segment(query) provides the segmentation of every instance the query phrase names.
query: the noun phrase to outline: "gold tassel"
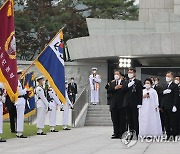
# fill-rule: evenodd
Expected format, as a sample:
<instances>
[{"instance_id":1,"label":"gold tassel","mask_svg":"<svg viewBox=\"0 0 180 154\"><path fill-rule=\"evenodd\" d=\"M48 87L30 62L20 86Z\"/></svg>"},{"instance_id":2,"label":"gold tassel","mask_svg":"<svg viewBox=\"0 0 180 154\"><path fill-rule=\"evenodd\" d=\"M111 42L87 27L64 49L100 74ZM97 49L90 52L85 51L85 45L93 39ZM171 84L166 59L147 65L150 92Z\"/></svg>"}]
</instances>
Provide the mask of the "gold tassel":
<instances>
[{"instance_id":1,"label":"gold tassel","mask_svg":"<svg viewBox=\"0 0 180 154\"><path fill-rule=\"evenodd\" d=\"M13 13L14 9L13 11L14 4L13 0L10 0L8 7L7 17L8 16L9 17L13 15Z\"/></svg>"},{"instance_id":2,"label":"gold tassel","mask_svg":"<svg viewBox=\"0 0 180 154\"><path fill-rule=\"evenodd\" d=\"M61 28L60 30L60 34L59 32L60 38L62 41L63 39L63 32Z\"/></svg>"}]
</instances>

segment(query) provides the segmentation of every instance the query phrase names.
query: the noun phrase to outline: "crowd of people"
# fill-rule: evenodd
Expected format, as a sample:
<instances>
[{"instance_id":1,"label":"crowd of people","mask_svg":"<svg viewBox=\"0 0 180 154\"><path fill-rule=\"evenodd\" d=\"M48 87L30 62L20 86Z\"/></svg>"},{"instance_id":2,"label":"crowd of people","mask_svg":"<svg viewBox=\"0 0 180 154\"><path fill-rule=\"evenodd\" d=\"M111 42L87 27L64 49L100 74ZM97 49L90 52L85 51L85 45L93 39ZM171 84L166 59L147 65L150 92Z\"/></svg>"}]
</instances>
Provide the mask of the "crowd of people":
<instances>
[{"instance_id":1,"label":"crowd of people","mask_svg":"<svg viewBox=\"0 0 180 154\"><path fill-rule=\"evenodd\" d=\"M108 100L110 107L111 117L113 124L113 131L112 139L121 138L124 132L128 131L132 131L136 132L137 138L141 136L146 137L150 136L153 137L158 136L167 135L167 140L171 138L175 139L175 136L180 135L180 76L174 76L173 72L167 72L165 78L167 84L159 85L159 77L150 77L146 79L142 83L140 80L136 79L136 70L133 68L129 68L128 72L127 77L123 76L121 72L117 69L114 73L114 78L106 87L108 94Z\"/></svg>"},{"instance_id":2,"label":"crowd of people","mask_svg":"<svg viewBox=\"0 0 180 154\"><path fill-rule=\"evenodd\" d=\"M60 111L63 111L63 119L62 123L64 131L65 130L71 130L68 126L69 108L73 109L73 105L75 102L75 100L77 92L77 85L74 81L74 79L72 76L71 81L68 85L68 81L65 81L65 87L66 87L65 91L66 103L63 105L60 101L52 87L48 86L47 92L45 91L44 86L44 76L40 76L36 78L36 80L38 84L35 89L35 97L37 113L37 125L36 123L37 131L37 135L47 135L43 131L45 124L45 120L47 112L49 111L49 120L50 132L59 132L55 129L56 123L56 114L57 108L60 108ZM27 95L31 92L26 88L23 88L21 82L21 78L23 71L19 69L17 73L18 77L18 88L17 86L18 94L18 99L16 102L12 102L4 87L2 83L0 83L0 134L4 133L3 132L3 103L5 103L6 110L8 110L10 122L10 127L11 133L16 133L17 138L26 138L28 137L23 135L24 127L24 117L26 102ZM0 142L6 142L6 140L0 137Z\"/></svg>"}]
</instances>

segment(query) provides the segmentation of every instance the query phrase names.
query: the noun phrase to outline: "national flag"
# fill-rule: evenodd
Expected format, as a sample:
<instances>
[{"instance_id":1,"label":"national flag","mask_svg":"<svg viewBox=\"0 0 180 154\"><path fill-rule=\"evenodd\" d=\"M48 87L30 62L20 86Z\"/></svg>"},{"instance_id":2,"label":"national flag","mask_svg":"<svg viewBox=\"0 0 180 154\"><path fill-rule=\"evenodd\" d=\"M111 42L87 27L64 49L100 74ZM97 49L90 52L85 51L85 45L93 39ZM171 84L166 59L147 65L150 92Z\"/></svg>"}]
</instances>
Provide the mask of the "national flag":
<instances>
[{"instance_id":1,"label":"national flag","mask_svg":"<svg viewBox=\"0 0 180 154\"><path fill-rule=\"evenodd\" d=\"M27 73L24 78L23 85L28 91L28 92L26 96L26 101L25 116L26 118L30 116L35 114L36 112L35 108L35 104L34 89L35 85L34 84L35 77L34 76L34 72L29 72L31 73Z\"/></svg>"},{"instance_id":2,"label":"national flag","mask_svg":"<svg viewBox=\"0 0 180 154\"><path fill-rule=\"evenodd\" d=\"M63 50L62 30L60 30L60 31L51 41L44 50L39 56L35 62L36 67L38 68L49 82L50 85L54 90L61 101L63 103L65 103L66 102L65 97L65 74L64 67Z\"/></svg>"},{"instance_id":3,"label":"national flag","mask_svg":"<svg viewBox=\"0 0 180 154\"><path fill-rule=\"evenodd\" d=\"M17 87L18 83L17 74L17 70L16 51L16 42L15 38L14 19L14 5L13 0L7 0L4 4L0 9L0 82L2 82L10 98L13 102L18 99Z\"/></svg>"}]
</instances>

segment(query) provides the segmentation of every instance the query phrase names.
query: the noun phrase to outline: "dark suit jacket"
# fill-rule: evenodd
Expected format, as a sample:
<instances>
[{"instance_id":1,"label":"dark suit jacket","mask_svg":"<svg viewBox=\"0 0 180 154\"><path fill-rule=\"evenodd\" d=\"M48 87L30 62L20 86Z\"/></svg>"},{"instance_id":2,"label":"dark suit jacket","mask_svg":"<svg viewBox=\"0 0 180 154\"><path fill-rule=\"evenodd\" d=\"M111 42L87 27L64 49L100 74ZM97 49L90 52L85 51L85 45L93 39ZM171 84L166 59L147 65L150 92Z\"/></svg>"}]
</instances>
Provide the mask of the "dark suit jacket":
<instances>
[{"instance_id":1,"label":"dark suit jacket","mask_svg":"<svg viewBox=\"0 0 180 154\"><path fill-rule=\"evenodd\" d=\"M116 82L114 79L110 84L110 87L108 89L108 93L111 94L110 109L111 110L115 108L121 108L123 107L124 93L122 90L122 88L120 89L115 90ZM123 85L124 81L123 79L120 84Z\"/></svg>"},{"instance_id":2,"label":"dark suit jacket","mask_svg":"<svg viewBox=\"0 0 180 154\"><path fill-rule=\"evenodd\" d=\"M14 109L14 104L10 99L9 95L7 94L6 96L5 105L8 109L9 110Z\"/></svg>"},{"instance_id":3,"label":"dark suit jacket","mask_svg":"<svg viewBox=\"0 0 180 154\"><path fill-rule=\"evenodd\" d=\"M158 95L159 105L159 107L161 107L162 101L162 96L163 98L162 92L162 88L164 87L157 85L155 85L154 88L156 91Z\"/></svg>"},{"instance_id":4,"label":"dark suit jacket","mask_svg":"<svg viewBox=\"0 0 180 154\"><path fill-rule=\"evenodd\" d=\"M137 105L142 105L142 96L143 98L142 94L143 90L142 82L140 80L134 79L135 82L133 86L129 87L128 86L129 80L124 82L123 86L123 90L125 93L124 100L124 104L123 102L124 107L130 106L131 107L137 107Z\"/></svg>"},{"instance_id":5,"label":"dark suit jacket","mask_svg":"<svg viewBox=\"0 0 180 154\"><path fill-rule=\"evenodd\" d=\"M70 93L77 94L77 84L75 82L73 86L70 82L68 85L68 95Z\"/></svg>"},{"instance_id":6,"label":"dark suit jacket","mask_svg":"<svg viewBox=\"0 0 180 154\"><path fill-rule=\"evenodd\" d=\"M163 95L162 100L161 108L162 107L164 109L172 109L174 105L175 106L177 107L178 99L179 92L178 89L178 87L173 81L168 88L167 85L163 85L163 90L162 92L167 89L167 88L170 89L171 89L171 93Z\"/></svg>"}]
</instances>

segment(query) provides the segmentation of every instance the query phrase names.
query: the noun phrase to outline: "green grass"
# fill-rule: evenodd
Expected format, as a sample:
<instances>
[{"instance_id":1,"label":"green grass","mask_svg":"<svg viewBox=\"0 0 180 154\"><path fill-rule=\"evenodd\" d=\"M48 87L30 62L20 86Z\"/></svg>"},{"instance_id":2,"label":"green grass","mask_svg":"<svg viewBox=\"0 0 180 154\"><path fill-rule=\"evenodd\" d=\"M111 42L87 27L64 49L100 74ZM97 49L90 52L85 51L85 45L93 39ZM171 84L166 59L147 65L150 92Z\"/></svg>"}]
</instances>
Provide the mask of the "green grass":
<instances>
[{"instance_id":1,"label":"green grass","mask_svg":"<svg viewBox=\"0 0 180 154\"><path fill-rule=\"evenodd\" d=\"M8 122L4 122L3 125L3 134L0 136L4 139L16 138L16 133L11 133L10 128L10 123ZM25 123L24 126L24 130L23 135L26 136L32 136L36 135L37 131L36 125ZM45 129L44 127L43 132L48 133L46 132L50 132L50 128L49 126L45 126ZM56 130L60 131L61 129L62 131L62 126L56 126Z\"/></svg>"}]
</instances>

